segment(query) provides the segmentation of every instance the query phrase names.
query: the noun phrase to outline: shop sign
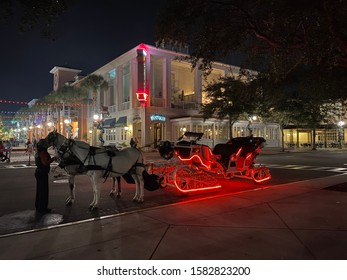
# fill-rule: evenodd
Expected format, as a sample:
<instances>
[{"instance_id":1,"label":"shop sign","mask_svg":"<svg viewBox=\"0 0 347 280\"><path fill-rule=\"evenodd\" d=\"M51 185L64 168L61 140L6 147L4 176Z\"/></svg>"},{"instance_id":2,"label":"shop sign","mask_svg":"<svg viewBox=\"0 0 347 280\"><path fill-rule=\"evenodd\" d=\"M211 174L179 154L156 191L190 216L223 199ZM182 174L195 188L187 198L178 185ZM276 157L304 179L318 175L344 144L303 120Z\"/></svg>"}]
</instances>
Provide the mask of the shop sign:
<instances>
[{"instance_id":1,"label":"shop sign","mask_svg":"<svg viewBox=\"0 0 347 280\"><path fill-rule=\"evenodd\" d=\"M162 115L158 114L154 114L150 116L150 120L153 121L157 121L164 122L166 121L166 117Z\"/></svg>"}]
</instances>

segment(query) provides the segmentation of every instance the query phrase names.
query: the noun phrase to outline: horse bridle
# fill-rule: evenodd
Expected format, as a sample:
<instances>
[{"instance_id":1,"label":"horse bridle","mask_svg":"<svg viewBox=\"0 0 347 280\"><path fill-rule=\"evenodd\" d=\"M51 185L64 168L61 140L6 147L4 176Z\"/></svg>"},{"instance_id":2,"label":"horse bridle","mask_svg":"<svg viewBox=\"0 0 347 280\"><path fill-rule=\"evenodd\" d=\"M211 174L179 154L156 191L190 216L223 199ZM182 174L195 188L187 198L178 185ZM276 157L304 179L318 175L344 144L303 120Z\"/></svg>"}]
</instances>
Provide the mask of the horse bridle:
<instances>
[{"instance_id":1,"label":"horse bridle","mask_svg":"<svg viewBox=\"0 0 347 280\"><path fill-rule=\"evenodd\" d=\"M58 135L56 131L53 132L53 136L52 138L49 134L48 143L52 143L53 148L56 150L58 155L61 160L63 160L63 156L68 152L70 153L68 154L72 154L70 148L72 145L72 141L74 140L68 139L68 143L67 144L65 140L64 142L58 149L57 145Z\"/></svg>"}]
</instances>

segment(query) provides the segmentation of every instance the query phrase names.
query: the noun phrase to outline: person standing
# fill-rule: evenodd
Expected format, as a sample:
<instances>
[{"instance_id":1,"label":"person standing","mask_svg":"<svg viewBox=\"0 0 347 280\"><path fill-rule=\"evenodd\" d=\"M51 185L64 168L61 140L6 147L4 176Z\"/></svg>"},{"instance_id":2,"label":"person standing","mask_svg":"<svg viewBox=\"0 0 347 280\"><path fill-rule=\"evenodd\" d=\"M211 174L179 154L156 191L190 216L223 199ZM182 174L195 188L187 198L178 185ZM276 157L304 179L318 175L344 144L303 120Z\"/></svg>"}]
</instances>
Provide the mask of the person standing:
<instances>
[{"instance_id":1,"label":"person standing","mask_svg":"<svg viewBox=\"0 0 347 280\"><path fill-rule=\"evenodd\" d=\"M8 140L6 140L4 144L6 151L6 157L8 158L8 162L10 161L12 149L12 145L10 141Z\"/></svg>"},{"instance_id":2,"label":"person standing","mask_svg":"<svg viewBox=\"0 0 347 280\"><path fill-rule=\"evenodd\" d=\"M131 138L130 142L130 146L134 148L135 146L135 142L133 138Z\"/></svg>"},{"instance_id":3,"label":"person standing","mask_svg":"<svg viewBox=\"0 0 347 280\"><path fill-rule=\"evenodd\" d=\"M48 175L50 171L50 164L55 160L54 156L52 159L47 150L48 149L48 145L45 139L40 139L37 144L37 151L35 155L35 163L37 167L35 172L36 184L36 190L35 207L37 212L43 214L51 212L51 209L48 208L49 188Z\"/></svg>"},{"instance_id":4,"label":"person standing","mask_svg":"<svg viewBox=\"0 0 347 280\"><path fill-rule=\"evenodd\" d=\"M0 158L3 163L5 160L9 161L9 158L7 156L7 151L3 143L3 141L0 141Z\"/></svg>"}]
</instances>

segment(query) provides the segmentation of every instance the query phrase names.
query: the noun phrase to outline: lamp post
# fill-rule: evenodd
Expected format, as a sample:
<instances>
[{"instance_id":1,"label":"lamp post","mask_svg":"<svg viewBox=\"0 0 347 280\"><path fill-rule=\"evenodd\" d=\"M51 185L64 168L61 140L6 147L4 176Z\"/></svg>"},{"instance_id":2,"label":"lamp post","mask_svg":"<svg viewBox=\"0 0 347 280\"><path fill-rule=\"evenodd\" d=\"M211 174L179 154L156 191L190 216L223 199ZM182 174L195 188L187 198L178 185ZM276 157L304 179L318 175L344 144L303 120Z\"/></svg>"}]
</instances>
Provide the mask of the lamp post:
<instances>
[{"instance_id":1,"label":"lamp post","mask_svg":"<svg viewBox=\"0 0 347 280\"><path fill-rule=\"evenodd\" d=\"M93 116L93 126L92 141L92 145L94 145L95 146L97 142L97 136L98 132L97 131L101 118L99 114L95 113Z\"/></svg>"},{"instance_id":2,"label":"lamp post","mask_svg":"<svg viewBox=\"0 0 347 280\"><path fill-rule=\"evenodd\" d=\"M338 124L338 139L339 149L342 149L343 133L343 127L345 123L344 121L339 121Z\"/></svg>"}]
</instances>

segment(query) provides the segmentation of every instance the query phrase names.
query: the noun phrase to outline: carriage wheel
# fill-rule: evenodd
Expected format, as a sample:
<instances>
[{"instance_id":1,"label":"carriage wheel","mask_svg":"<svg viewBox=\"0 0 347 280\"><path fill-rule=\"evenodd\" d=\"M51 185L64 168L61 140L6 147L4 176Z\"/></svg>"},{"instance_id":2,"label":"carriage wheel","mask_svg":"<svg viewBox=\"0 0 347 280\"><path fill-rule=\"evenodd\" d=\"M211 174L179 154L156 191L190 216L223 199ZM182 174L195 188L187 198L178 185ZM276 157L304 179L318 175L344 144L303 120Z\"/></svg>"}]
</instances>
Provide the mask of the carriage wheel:
<instances>
[{"instance_id":1,"label":"carriage wheel","mask_svg":"<svg viewBox=\"0 0 347 280\"><path fill-rule=\"evenodd\" d=\"M255 183L261 183L270 179L271 177L270 172L268 168L263 166L264 167L260 167L252 171L252 177Z\"/></svg>"},{"instance_id":2,"label":"carriage wheel","mask_svg":"<svg viewBox=\"0 0 347 280\"><path fill-rule=\"evenodd\" d=\"M213 177L202 170L198 170L187 167L179 167L175 169L173 176L174 183L178 190L184 193L195 191L211 189L219 188L221 187L217 180Z\"/></svg>"}]
</instances>

